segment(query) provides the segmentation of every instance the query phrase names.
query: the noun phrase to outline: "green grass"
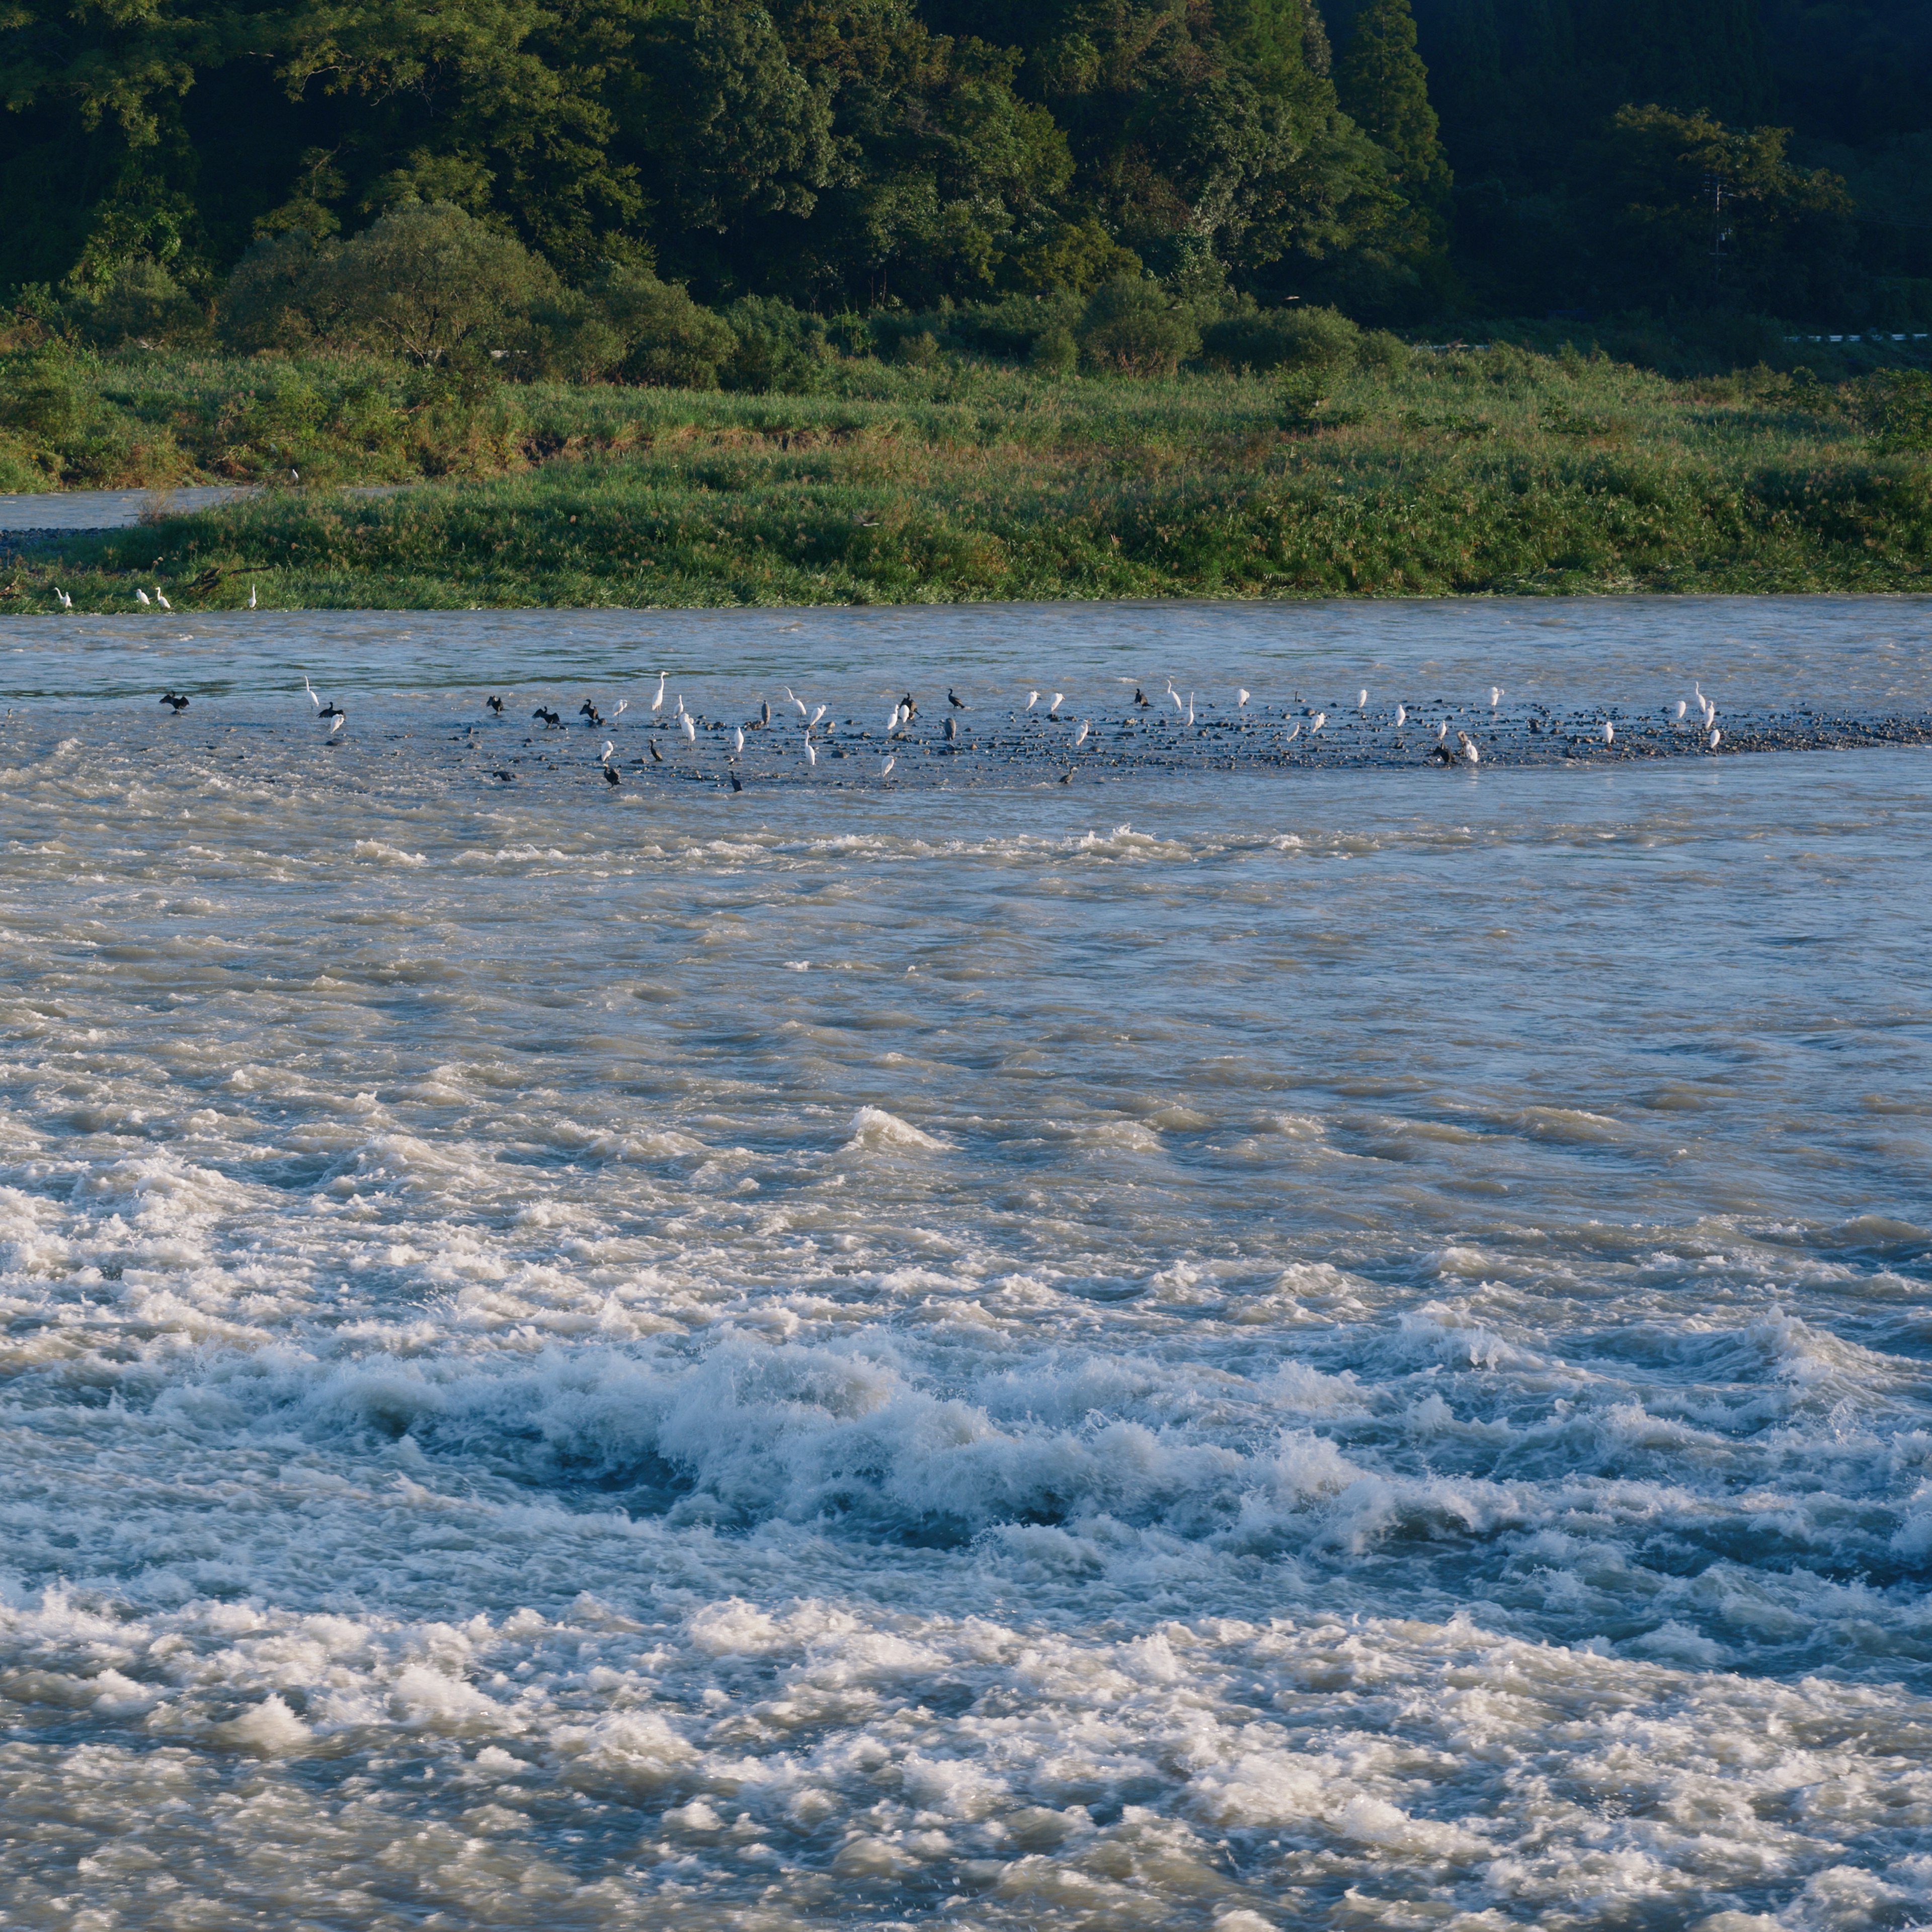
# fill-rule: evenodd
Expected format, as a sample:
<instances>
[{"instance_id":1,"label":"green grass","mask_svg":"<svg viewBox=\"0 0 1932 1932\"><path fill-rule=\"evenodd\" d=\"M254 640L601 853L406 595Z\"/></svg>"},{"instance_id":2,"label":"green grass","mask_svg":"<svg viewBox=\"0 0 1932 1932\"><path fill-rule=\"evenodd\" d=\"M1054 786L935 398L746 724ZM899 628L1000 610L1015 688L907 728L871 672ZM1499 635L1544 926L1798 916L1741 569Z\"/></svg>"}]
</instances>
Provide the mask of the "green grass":
<instances>
[{"instance_id":1,"label":"green grass","mask_svg":"<svg viewBox=\"0 0 1932 1932\"><path fill-rule=\"evenodd\" d=\"M1608 362L1504 352L1420 356L1402 370L1350 375L1316 404L1305 382L1190 374L1162 382L1044 378L986 367L908 372L858 363L836 373L839 392L808 397L508 387L419 397L410 436L374 436L308 404L308 443L290 442L305 478L373 482L436 475L460 479L377 500L305 488L64 546L59 563L19 562L0 589L7 609L47 608L56 578L82 608L128 610L134 582L163 582L182 608L233 608L255 586L266 607L660 606L1183 596L1242 598L1630 590L1870 591L1932 589L1932 499L1924 456L1876 448L1841 392L1766 373L1682 383ZM193 418L200 425L244 422L232 365L206 364ZM232 458L178 470L181 481L262 473ZM296 370L313 392L340 376Z\"/></svg>"}]
</instances>

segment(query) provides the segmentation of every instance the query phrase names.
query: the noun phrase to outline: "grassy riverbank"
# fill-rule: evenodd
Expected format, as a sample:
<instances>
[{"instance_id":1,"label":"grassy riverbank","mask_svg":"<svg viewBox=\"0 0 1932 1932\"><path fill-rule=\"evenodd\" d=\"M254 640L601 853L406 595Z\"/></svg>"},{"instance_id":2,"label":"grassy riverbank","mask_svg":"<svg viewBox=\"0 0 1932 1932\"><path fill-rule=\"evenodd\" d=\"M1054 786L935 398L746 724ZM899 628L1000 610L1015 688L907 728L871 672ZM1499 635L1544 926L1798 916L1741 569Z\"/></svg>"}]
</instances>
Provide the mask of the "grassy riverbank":
<instances>
[{"instance_id":1,"label":"grassy riverbank","mask_svg":"<svg viewBox=\"0 0 1932 1932\"><path fill-rule=\"evenodd\" d=\"M1626 590L1862 591L1932 589L1932 513L1919 401L1764 370L1683 382L1601 359L1503 350L1417 356L1330 380L1186 374L1165 382L1058 377L992 368L901 370L876 365L840 393L802 396L530 386L395 400L308 403L286 434L257 422L245 446L262 460L177 466L179 480L274 476L290 460L305 482L197 517L168 518L11 561L0 587L11 610L48 608L56 579L82 608L128 610L135 582L164 584L179 607L280 606L669 605L1175 596L1244 597ZM401 481L440 472L446 480L386 499L347 498L313 482Z\"/></svg>"}]
</instances>

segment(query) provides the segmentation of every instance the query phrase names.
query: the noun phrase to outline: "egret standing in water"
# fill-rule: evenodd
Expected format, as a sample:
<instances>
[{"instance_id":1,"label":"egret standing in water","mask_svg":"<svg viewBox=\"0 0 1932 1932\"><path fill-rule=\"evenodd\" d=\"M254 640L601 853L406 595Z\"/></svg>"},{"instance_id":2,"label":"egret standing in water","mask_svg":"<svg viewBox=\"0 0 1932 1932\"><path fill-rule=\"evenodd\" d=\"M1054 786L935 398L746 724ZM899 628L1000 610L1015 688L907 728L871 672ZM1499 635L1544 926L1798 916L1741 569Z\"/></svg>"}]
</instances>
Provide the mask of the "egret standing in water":
<instances>
[{"instance_id":1,"label":"egret standing in water","mask_svg":"<svg viewBox=\"0 0 1932 1932\"><path fill-rule=\"evenodd\" d=\"M1405 724L1406 718L1406 712L1405 706L1399 702L1396 708L1394 716L1394 724L1398 729Z\"/></svg>"},{"instance_id":2,"label":"egret standing in water","mask_svg":"<svg viewBox=\"0 0 1932 1932\"><path fill-rule=\"evenodd\" d=\"M815 766L817 754L815 748L808 737L804 742L804 748L809 766Z\"/></svg>"},{"instance_id":3,"label":"egret standing in water","mask_svg":"<svg viewBox=\"0 0 1932 1932\"><path fill-rule=\"evenodd\" d=\"M1318 712L1311 722L1310 729L1311 736L1318 734L1324 728L1327 722L1327 714L1324 712Z\"/></svg>"},{"instance_id":4,"label":"egret standing in water","mask_svg":"<svg viewBox=\"0 0 1932 1932\"><path fill-rule=\"evenodd\" d=\"M1613 722L1606 718L1604 722L1602 728L1603 741L1606 746L1613 744L1615 737Z\"/></svg>"},{"instance_id":5,"label":"egret standing in water","mask_svg":"<svg viewBox=\"0 0 1932 1932\"><path fill-rule=\"evenodd\" d=\"M1022 708L1023 712L1030 712L1038 700L1040 693L1036 689L1030 690L1025 705Z\"/></svg>"},{"instance_id":6,"label":"egret standing in water","mask_svg":"<svg viewBox=\"0 0 1932 1932\"><path fill-rule=\"evenodd\" d=\"M681 713L680 723L688 742L694 746L696 734L694 720L689 712Z\"/></svg>"},{"instance_id":7,"label":"egret standing in water","mask_svg":"<svg viewBox=\"0 0 1932 1932\"><path fill-rule=\"evenodd\" d=\"M890 776L896 765L896 754L889 756L884 760L881 770L880 776L882 779Z\"/></svg>"},{"instance_id":8,"label":"egret standing in water","mask_svg":"<svg viewBox=\"0 0 1932 1932\"><path fill-rule=\"evenodd\" d=\"M734 756L742 756L746 742L743 728L741 725L736 729L734 747Z\"/></svg>"},{"instance_id":9,"label":"egret standing in water","mask_svg":"<svg viewBox=\"0 0 1932 1932\"><path fill-rule=\"evenodd\" d=\"M1238 688L1238 709L1244 709L1250 700L1250 694L1246 688Z\"/></svg>"},{"instance_id":10,"label":"egret standing in water","mask_svg":"<svg viewBox=\"0 0 1932 1932\"><path fill-rule=\"evenodd\" d=\"M659 690L652 700L650 707L653 716L660 712L664 704L668 681L668 673L661 672Z\"/></svg>"},{"instance_id":11,"label":"egret standing in water","mask_svg":"<svg viewBox=\"0 0 1932 1932\"><path fill-rule=\"evenodd\" d=\"M1490 694L1490 702L1492 710L1498 706L1502 696L1505 694L1504 687L1492 686Z\"/></svg>"},{"instance_id":12,"label":"egret standing in water","mask_svg":"<svg viewBox=\"0 0 1932 1932\"><path fill-rule=\"evenodd\" d=\"M1085 740L1089 733L1089 726L1087 721L1082 720L1073 741L1074 748L1077 749Z\"/></svg>"}]
</instances>

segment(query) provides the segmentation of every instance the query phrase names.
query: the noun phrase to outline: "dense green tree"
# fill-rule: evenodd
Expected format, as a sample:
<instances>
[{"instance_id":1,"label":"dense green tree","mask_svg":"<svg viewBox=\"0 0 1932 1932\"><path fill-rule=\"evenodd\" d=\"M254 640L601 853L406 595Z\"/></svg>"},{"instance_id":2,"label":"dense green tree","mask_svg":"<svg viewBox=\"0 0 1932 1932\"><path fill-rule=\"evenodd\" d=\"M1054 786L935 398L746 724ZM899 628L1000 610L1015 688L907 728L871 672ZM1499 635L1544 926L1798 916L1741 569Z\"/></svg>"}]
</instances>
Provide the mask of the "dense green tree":
<instances>
[{"instance_id":1,"label":"dense green tree","mask_svg":"<svg viewBox=\"0 0 1932 1932\"><path fill-rule=\"evenodd\" d=\"M1439 246L1444 238L1452 178L1439 142L1439 124L1429 96L1427 71L1417 50L1417 30L1408 0L1369 0L1357 15L1346 49L1336 64L1336 81L1342 106L1388 158L1390 181L1417 219L1419 234L1430 244Z\"/></svg>"},{"instance_id":2,"label":"dense green tree","mask_svg":"<svg viewBox=\"0 0 1932 1932\"><path fill-rule=\"evenodd\" d=\"M1842 275L1849 248L1851 204L1840 179L1828 172L1793 166L1786 156L1786 129L1732 129L1710 117L1648 106L1620 110L1597 152L1607 238L1604 267L1610 276L1637 278L1647 292L1692 304L1708 302L1757 307L1807 307Z\"/></svg>"}]
</instances>

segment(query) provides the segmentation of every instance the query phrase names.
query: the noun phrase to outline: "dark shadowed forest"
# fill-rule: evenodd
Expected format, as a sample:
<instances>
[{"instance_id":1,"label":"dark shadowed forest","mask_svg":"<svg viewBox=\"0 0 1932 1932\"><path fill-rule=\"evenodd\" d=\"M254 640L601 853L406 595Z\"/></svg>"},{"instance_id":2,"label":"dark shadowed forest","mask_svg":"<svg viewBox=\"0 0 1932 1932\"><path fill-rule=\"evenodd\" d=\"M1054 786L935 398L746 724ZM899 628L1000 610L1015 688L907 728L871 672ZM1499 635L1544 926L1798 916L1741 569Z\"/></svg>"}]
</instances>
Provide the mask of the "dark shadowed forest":
<instances>
[{"instance_id":1,"label":"dark shadowed forest","mask_svg":"<svg viewBox=\"0 0 1932 1932\"><path fill-rule=\"evenodd\" d=\"M1300 303L1409 334L1498 318L1756 318L1832 331L1926 325L1932 296L1932 10L1918 0L11 0L0 12L0 298L74 340L275 347L352 340L434 364L473 333L456 314L410 341L371 321L369 279L430 238L494 304L492 340L554 374L767 388L823 342L918 356L934 329L1022 359L1161 372L1219 344L1222 365L1268 364L1268 317Z\"/></svg>"}]
</instances>

